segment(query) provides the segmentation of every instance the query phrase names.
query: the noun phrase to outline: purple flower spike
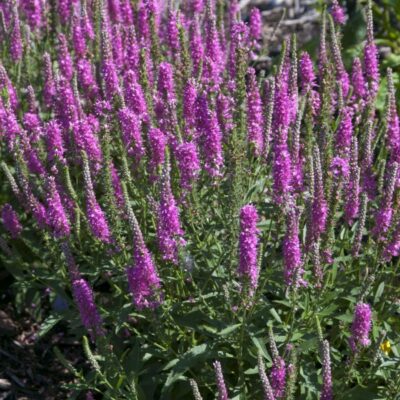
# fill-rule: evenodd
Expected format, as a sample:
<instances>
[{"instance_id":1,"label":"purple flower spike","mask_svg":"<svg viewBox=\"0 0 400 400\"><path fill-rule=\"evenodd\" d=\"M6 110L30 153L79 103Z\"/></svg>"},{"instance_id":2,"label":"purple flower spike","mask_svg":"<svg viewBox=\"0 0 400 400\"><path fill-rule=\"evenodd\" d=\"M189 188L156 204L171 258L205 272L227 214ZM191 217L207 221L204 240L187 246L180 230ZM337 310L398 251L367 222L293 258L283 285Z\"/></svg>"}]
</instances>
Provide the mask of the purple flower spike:
<instances>
[{"instance_id":1,"label":"purple flower spike","mask_svg":"<svg viewBox=\"0 0 400 400\"><path fill-rule=\"evenodd\" d=\"M75 52L76 57L82 57L85 55L86 51L86 43L83 31L82 32L81 22L79 18L78 17L74 17L73 19L72 36L73 47Z\"/></svg>"},{"instance_id":2,"label":"purple flower spike","mask_svg":"<svg viewBox=\"0 0 400 400\"><path fill-rule=\"evenodd\" d=\"M134 242L133 265L126 269L129 287L135 306L138 310L145 308L156 308L160 303L157 294L160 288L160 280L157 274L156 268L151 257L150 253L145 244L138 224L136 218L132 215L133 220L132 225L134 236Z\"/></svg>"},{"instance_id":3,"label":"purple flower spike","mask_svg":"<svg viewBox=\"0 0 400 400\"><path fill-rule=\"evenodd\" d=\"M248 118L247 122L248 126L248 139L249 143L253 146L255 156L260 156L262 152L264 145L264 139L263 135L264 131L264 120L263 116L262 103L254 69L250 67L249 71L250 79L247 98L248 110Z\"/></svg>"},{"instance_id":4,"label":"purple flower spike","mask_svg":"<svg viewBox=\"0 0 400 400\"><path fill-rule=\"evenodd\" d=\"M105 243L109 243L111 240L111 235L105 215L103 211L97 201L93 188L90 172L88 160L84 157L84 168L83 172L84 176L86 197L86 214L89 226L92 233L94 237Z\"/></svg>"},{"instance_id":5,"label":"purple flower spike","mask_svg":"<svg viewBox=\"0 0 400 400\"><path fill-rule=\"evenodd\" d=\"M80 58L76 63L76 67L78 82L82 87L86 95L90 97L95 97L98 93L98 87L93 72L92 65L89 60L84 58Z\"/></svg>"},{"instance_id":6,"label":"purple flower spike","mask_svg":"<svg viewBox=\"0 0 400 400\"><path fill-rule=\"evenodd\" d=\"M168 45L173 54L178 51L179 51L180 45L179 39L178 20L178 19L176 14L177 13L171 10L169 12L166 30L167 28L167 37Z\"/></svg>"},{"instance_id":7,"label":"purple flower spike","mask_svg":"<svg viewBox=\"0 0 400 400\"><path fill-rule=\"evenodd\" d=\"M379 85L379 81L380 77L379 72L378 49L374 41L373 24L372 10L368 6L367 17L367 42L364 49L364 62L365 74L369 83L370 93L371 96L374 97L378 91Z\"/></svg>"},{"instance_id":8,"label":"purple flower spike","mask_svg":"<svg viewBox=\"0 0 400 400\"><path fill-rule=\"evenodd\" d=\"M302 89L304 93L313 88L315 85L316 78L315 75L312 61L309 54L307 52L303 52L301 55L299 63L300 67L300 74Z\"/></svg>"},{"instance_id":9,"label":"purple flower spike","mask_svg":"<svg viewBox=\"0 0 400 400\"><path fill-rule=\"evenodd\" d=\"M167 101L168 103L175 104L176 102L176 98L174 86L174 78L173 69L172 65L166 62L162 62L159 67L158 83L157 88L158 92L162 97L162 101Z\"/></svg>"},{"instance_id":10,"label":"purple flower spike","mask_svg":"<svg viewBox=\"0 0 400 400\"><path fill-rule=\"evenodd\" d=\"M44 100L46 107L50 108L53 104L53 101L56 94L56 89L52 71L52 65L50 56L47 52L44 55L44 76L45 80L43 90L43 94Z\"/></svg>"},{"instance_id":11,"label":"purple flower spike","mask_svg":"<svg viewBox=\"0 0 400 400\"><path fill-rule=\"evenodd\" d=\"M144 93L142 87L138 82L134 70L129 70L125 75L123 84L124 86L124 94L126 103L128 108L129 108L140 117L143 121L148 122L149 119L147 105Z\"/></svg>"},{"instance_id":12,"label":"purple flower spike","mask_svg":"<svg viewBox=\"0 0 400 400\"><path fill-rule=\"evenodd\" d=\"M314 154L314 158L315 184L314 197L312 203L311 217L312 219L312 228L314 239L316 240L320 237L323 232L325 232L328 213L328 206L324 195L323 178L319 153L318 149L316 147Z\"/></svg>"},{"instance_id":13,"label":"purple flower spike","mask_svg":"<svg viewBox=\"0 0 400 400\"><path fill-rule=\"evenodd\" d=\"M104 59L102 66L102 74L105 84L107 100L112 101L113 97L118 94L120 90L119 85L119 80L114 61L111 59Z\"/></svg>"},{"instance_id":14,"label":"purple flower spike","mask_svg":"<svg viewBox=\"0 0 400 400\"><path fill-rule=\"evenodd\" d=\"M185 191L191 191L193 183L197 180L200 170L200 164L197 150L196 145L192 142L185 142L177 146L176 153L176 157L180 174L180 184L181 188Z\"/></svg>"},{"instance_id":15,"label":"purple flower spike","mask_svg":"<svg viewBox=\"0 0 400 400\"><path fill-rule=\"evenodd\" d=\"M88 283L84 279L80 278L81 279L75 279L72 283L72 290L74 298L80 313L81 319L83 324L90 334L93 340L97 337L103 335L104 331L102 327L102 320L94 301L94 297L93 292L91 288Z\"/></svg>"},{"instance_id":16,"label":"purple flower spike","mask_svg":"<svg viewBox=\"0 0 400 400\"><path fill-rule=\"evenodd\" d=\"M262 39L262 16L260 10L256 7L255 7L251 9L250 13L249 30L250 36L253 40L258 41Z\"/></svg>"},{"instance_id":17,"label":"purple flower spike","mask_svg":"<svg viewBox=\"0 0 400 400\"><path fill-rule=\"evenodd\" d=\"M372 325L372 313L370 305L365 303L358 303L355 309L353 321L351 328L351 336L349 340L350 347L353 352L357 352L360 347L366 347L370 345L369 335Z\"/></svg>"},{"instance_id":18,"label":"purple flower spike","mask_svg":"<svg viewBox=\"0 0 400 400\"><path fill-rule=\"evenodd\" d=\"M158 245L163 258L164 259L176 264L178 261L178 254L179 246L185 244L179 216L179 209L176 204L176 202L171 189L169 175L169 166L165 165L163 173L161 193L158 208L158 216L157 233Z\"/></svg>"},{"instance_id":19,"label":"purple flower spike","mask_svg":"<svg viewBox=\"0 0 400 400\"><path fill-rule=\"evenodd\" d=\"M59 65L61 72L65 78L65 79L69 81L72 79L73 75L73 66L70 54L68 48L68 46L66 38L64 34L60 33L58 37L59 41L58 60Z\"/></svg>"},{"instance_id":20,"label":"purple flower spike","mask_svg":"<svg viewBox=\"0 0 400 400\"><path fill-rule=\"evenodd\" d=\"M204 47L203 40L201 35L199 23L198 18L196 18L191 22L190 37L190 52L192 60L193 66L193 71L196 76L199 72L200 67L203 60L204 51Z\"/></svg>"},{"instance_id":21,"label":"purple flower spike","mask_svg":"<svg viewBox=\"0 0 400 400\"><path fill-rule=\"evenodd\" d=\"M111 239L111 236L105 215L93 194L88 196L87 201L87 216L89 225L93 235L101 241L105 243L109 243Z\"/></svg>"},{"instance_id":22,"label":"purple flower spike","mask_svg":"<svg viewBox=\"0 0 400 400\"><path fill-rule=\"evenodd\" d=\"M248 285L249 295L253 296L258 284L258 280L259 272L257 256L258 238L259 232L257 228L258 216L257 209L251 204L243 206L240 212L240 225L239 248L239 260L238 273L241 278L245 281L244 284Z\"/></svg>"},{"instance_id":23,"label":"purple flower spike","mask_svg":"<svg viewBox=\"0 0 400 400\"><path fill-rule=\"evenodd\" d=\"M200 134L199 141L200 147L202 151L202 155L204 160L204 167L210 176L217 177L221 175L221 169L223 164L222 143L222 135L215 111L211 111L208 106L208 103L206 95L201 95L197 100L196 110L197 108L197 128Z\"/></svg>"},{"instance_id":24,"label":"purple flower spike","mask_svg":"<svg viewBox=\"0 0 400 400\"><path fill-rule=\"evenodd\" d=\"M285 362L279 355L273 362L273 364L270 375L270 380L274 395L276 399L283 397L285 391L286 381L286 367Z\"/></svg>"},{"instance_id":25,"label":"purple flower spike","mask_svg":"<svg viewBox=\"0 0 400 400\"><path fill-rule=\"evenodd\" d=\"M363 74L361 62L359 58L355 58L353 62L352 72L351 79L354 91L354 95L358 98L360 99L364 99L366 95L367 91L367 87L365 79Z\"/></svg>"},{"instance_id":26,"label":"purple flower spike","mask_svg":"<svg viewBox=\"0 0 400 400\"><path fill-rule=\"evenodd\" d=\"M26 16L29 25L32 31L33 30L34 30L42 25L42 15L43 11L42 6L42 2L39 0L23 0L21 3L22 8Z\"/></svg>"},{"instance_id":27,"label":"purple flower spike","mask_svg":"<svg viewBox=\"0 0 400 400\"><path fill-rule=\"evenodd\" d=\"M216 378L218 393L218 400L228 400L228 394L223 375L222 370L221 364L218 360L213 363Z\"/></svg>"},{"instance_id":28,"label":"purple flower spike","mask_svg":"<svg viewBox=\"0 0 400 400\"><path fill-rule=\"evenodd\" d=\"M17 213L16 213L13 208L10 204L6 204L2 207L1 214L1 215L5 229L10 233L12 238L15 239L19 237L21 233L22 229L22 226L19 221Z\"/></svg>"},{"instance_id":29,"label":"purple flower spike","mask_svg":"<svg viewBox=\"0 0 400 400\"><path fill-rule=\"evenodd\" d=\"M69 222L67 216L63 207L59 193L57 189L54 177L49 177L47 180L48 191L47 202L47 221L49 225L52 229L56 238L68 237L71 231Z\"/></svg>"},{"instance_id":30,"label":"purple flower spike","mask_svg":"<svg viewBox=\"0 0 400 400\"><path fill-rule=\"evenodd\" d=\"M302 265L301 252L299 236L299 217L296 211L293 210L289 212L287 219L287 224L286 233L283 244L284 268L284 276L286 284L291 286L300 284L305 285L305 283L302 278L304 272L300 265Z\"/></svg>"},{"instance_id":31,"label":"purple flower spike","mask_svg":"<svg viewBox=\"0 0 400 400\"><path fill-rule=\"evenodd\" d=\"M123 208L125 204L121 182L116 168L115 167L113 163L112 162L110 167L111 173L111 177L114 194L118 207Z\"/></svg>"},{"instance_id":32,"label":"purple flower spike","mask_svg":"<svg viewBox=\"0 0 400 400\"><path fill-rule=\"evenodd\" d=\"M336 133L336 147L338 151L345 155L349 154L348 153L350 148L353 131L352 117L352 113L351 108L347 107L343 109L340 123L338 129Z\"/></svg>"},{"instance_id":33,"label":"purple flower spike","mask_svg":"<svg viewBox=\"0 0 400 400\"><path fill-rule=\"evenodd\" d=\"M145 153L140 127L140 124L136 115L132 111L125 107L118 112L118 116L121 127L122 133L122 138L125 146L129 155L135 158L136 162L140 162Z\"/></svg>"},{"instance_id":34,"label":"purple flower spike","mask_svg":"<svg viewBox=\"0 0 400 400\"><path fill-rule=\"evenodd\" d=\"M328 340L324 340L322 344L322 364L323 380L323 384L321 393L320 400L333 400L332 376L331 371L330 348Z\"/></svg>"},{"instance_id":35,"label":"purple flower spike","mask_svg":"<svg viewBox=\"0 0 400 400\"><path fill-rule=\"evenodd\" d=\"M10 52L11 58L14 62L18 62L22 59L23 49L22 43L20 26L20 22L17 8L16 4L13 8L13 23L11 32L10 45Z\"/></svg>"},{"instance_id":36,"label":"purple flower spike","mask_svg":"<svg viewBox=\"0 0 400 400\"><path fill-rule=\"evenodd\" d=\"M336 24L341 25L343 25L345 22L345 13L342 7L339 5L338 0L333 0L332 5L331 13L334 20Z\"/></svg>"},{"instance_id":37,"label":"purple flower spike","mask_svg":"<svg viewBox=\"0 0 400 400\"><path fill-rule=\"evenodd\" d=\"M149 165L151 175L157 175L157 169L164 163L165 155L165 151L167 143L167 138L161 130L157 128L151 128L148 134L148 138L150 147L150 161Z\"/></svg>"},{"instance_id":38,"label":"purple flower spike","mask_svg":"<svg viewBox=\"0 0 400 400\"><path fill-rule=\"evenodd\" d=\"M66 24L70 17L71 12L72 2L71 0L58 0L58 4L57 11L60 17L61 22L62 24Z\"/></svg>"},{"instance_id":39,"label":"purple flower spike","mask_svg":"<svg viewBox=\"0 0 400 400\"><path fill-rule=\"evenodd\" d=\"M185 122L185 126L189 129L193 129L195 126L195 108L197 95L197 91L194 83L191 79L185 87L183 97L183 113Z\"/></svg>"}]
</instances>

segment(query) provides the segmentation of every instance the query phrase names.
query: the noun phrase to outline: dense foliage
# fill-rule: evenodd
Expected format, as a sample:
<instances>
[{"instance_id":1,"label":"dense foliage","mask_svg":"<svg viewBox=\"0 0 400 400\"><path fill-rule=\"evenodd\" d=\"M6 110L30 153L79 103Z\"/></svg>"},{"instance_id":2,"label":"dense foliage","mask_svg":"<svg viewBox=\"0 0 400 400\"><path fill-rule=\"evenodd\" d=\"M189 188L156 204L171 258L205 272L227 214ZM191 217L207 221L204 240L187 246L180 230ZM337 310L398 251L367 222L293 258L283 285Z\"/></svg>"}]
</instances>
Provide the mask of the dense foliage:
<instances>
[{"instance_id":1,"label":"dense foliage","mask_svg":"<svg viewBox=\"0 0 400 400\"><path fill-rule=\"evenodd\" d=\"M388 93L384 115L375 110L381 80L370 5L366 8L367 37L348 72L341 57L341 31L347 17L337 0L322 15L320 43L316 66L307 52L298 51L295 36L284 43L280 62L269 76L252 68L263 48L262 15L258 9L251 9L247 23L243 23L237 1L193 0L176 4L153 0L60 0L52 2L20 0L1 2L0 129L1 181L1 261L17 280L14 286L21 308L35 302L34 315L41 324L40 338L57 324L68 325L68 334L80 339L90 368L78 371L55 347L57 358L75 375L72 398L139 399L253 399L394 399L400 392L399 254L400 244L399 182L400 134L392 72L385 72Z\"/></svg>"}]
</instances>

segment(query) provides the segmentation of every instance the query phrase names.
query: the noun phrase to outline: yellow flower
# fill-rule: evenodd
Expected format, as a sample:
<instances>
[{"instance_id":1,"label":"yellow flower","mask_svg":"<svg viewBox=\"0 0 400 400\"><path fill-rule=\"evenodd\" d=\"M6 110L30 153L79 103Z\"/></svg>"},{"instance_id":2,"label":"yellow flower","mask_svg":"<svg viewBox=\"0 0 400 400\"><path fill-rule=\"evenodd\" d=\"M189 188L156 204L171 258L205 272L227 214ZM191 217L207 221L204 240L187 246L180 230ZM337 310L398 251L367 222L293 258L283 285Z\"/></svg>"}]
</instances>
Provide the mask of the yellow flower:
<instances>
[{"instance_id":1,"label":"yellow flower","mask_svg":"<svg viewBox=\"0 0 400 400\"><path fill-rule=\"evenodd\" d=\"M382 351L387 357L389 353L391 348L391 345L389 340L385 340L380 346L381 351Z\"/></svg>"}]
</instances>

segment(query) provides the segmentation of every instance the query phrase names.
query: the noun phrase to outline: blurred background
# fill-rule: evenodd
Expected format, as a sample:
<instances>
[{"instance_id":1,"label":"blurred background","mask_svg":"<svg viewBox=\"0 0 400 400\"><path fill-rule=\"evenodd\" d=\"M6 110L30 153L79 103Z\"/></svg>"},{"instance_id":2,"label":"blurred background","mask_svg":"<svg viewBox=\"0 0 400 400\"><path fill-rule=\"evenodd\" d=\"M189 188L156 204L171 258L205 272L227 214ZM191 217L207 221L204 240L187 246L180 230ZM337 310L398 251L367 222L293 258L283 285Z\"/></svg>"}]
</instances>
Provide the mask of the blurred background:
<instances>
[{"instance_id":1,"label":"blurred background","mask_svg":"<svg viewBox=\"0 0 400 400\"><path fill-rule=\"evenodd\" d=\"M245 20L251 7L258 7L262 12L264 23L264 40L265 50L255 62L256 68L269 70L281 51L283 39L294 33L297 35L298 47L308 51L315 58L317 54L317 45L319 41L320 25L320 15L325 6L329 10L331 2L324 0L244 0L240 2L242 9L242 15ZM374 19L374 27L376 43L379 47L381 72L382 77L386 75L384 71L389 67L393 69L395 84L399 90L400 56L400 0L372 0ZM362 56L363 45L366 38L365 8L368 0L340 0L339 2L345 9L347 16L347 21L341 32L344 62L347 68L351 71L351 60L356 56ZM386 89L386 79L383 77L378 99L378 109L383 109L385 103Z\"/></svg>"}]
</instances>

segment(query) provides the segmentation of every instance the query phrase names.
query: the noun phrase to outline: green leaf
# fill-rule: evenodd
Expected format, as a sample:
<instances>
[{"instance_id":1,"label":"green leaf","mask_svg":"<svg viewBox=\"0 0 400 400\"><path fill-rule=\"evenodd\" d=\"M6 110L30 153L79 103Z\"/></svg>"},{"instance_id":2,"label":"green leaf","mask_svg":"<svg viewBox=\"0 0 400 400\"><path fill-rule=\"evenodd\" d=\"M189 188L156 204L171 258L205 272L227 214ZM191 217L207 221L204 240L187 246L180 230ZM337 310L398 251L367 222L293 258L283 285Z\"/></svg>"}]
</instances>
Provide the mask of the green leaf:
<instances>
[{"instance_id":1,"label":"green leaf","mask_svg":"<svg viewBox=\"0 0 400 400\"><path fill-rule=\"evenodd\" d=\"M275 318L278 323L282 323L282 321L279 315L275 309L276 308L272 308L268 311L270 311L271 315Z\"/></svg>"},{"instance_id":2,"label":"green leaf","mask_svg":"<svg viewBox=\"0 0 400 400\"><path fill-rule=\"evenodd\" d=\"M50 314L41 325L37 334L37 341L38 341L50 331L57 323L63 319L62 317L63 316Z\"/></svg>"},{"instance_id":3,"label":"green leaf","mask_svg":"<svg viewBox=\"0 0 400 400\"><path fill-rule=\"evenodd\" d=\"M379 285L375 294L374 301L374 303L377 303L382 295L385 287L385 282L381 282Z\"/></svg>"},{"instance_id":4,"label":"green leaf","mask_svg":"<svg viewBox=\"0 0 400 400\"><path fill-rule=\"evenodd\" d=\"M230 334L239 328L243 324L233 324L235 325L231 325L225 328L218 333L218 335L222 336L222 337L226 336Z\"/></svg>"},{"instance_id":5,"label":"green leaf","mask_svg":"<svg viewBox=\"0 0 400 400\"><path fill-rule=\"evenodd\" d=\"M207 359L213 357L213 352L208 344L202 344L192 348L184 354L178 359L172 360L169 364L169 368L173 364L172 369L167 378L162 389L161 394L161 399L166 399L171 390L172 390L173 384L179 380L186 380L187 378L183 376L187 370L196 365L197 366L203 362Z\"/></svg>"}]
</instances>

